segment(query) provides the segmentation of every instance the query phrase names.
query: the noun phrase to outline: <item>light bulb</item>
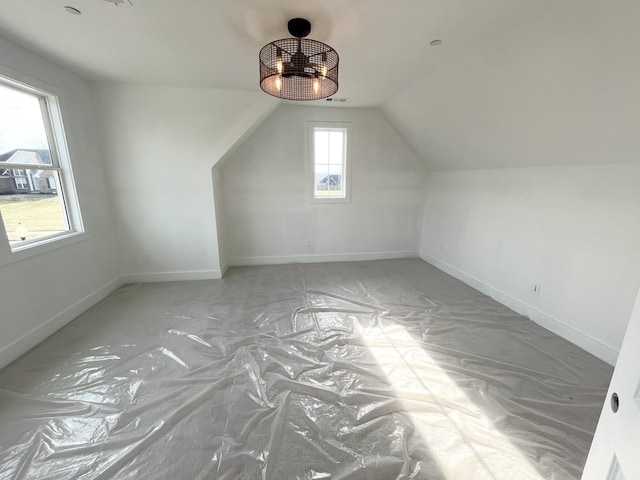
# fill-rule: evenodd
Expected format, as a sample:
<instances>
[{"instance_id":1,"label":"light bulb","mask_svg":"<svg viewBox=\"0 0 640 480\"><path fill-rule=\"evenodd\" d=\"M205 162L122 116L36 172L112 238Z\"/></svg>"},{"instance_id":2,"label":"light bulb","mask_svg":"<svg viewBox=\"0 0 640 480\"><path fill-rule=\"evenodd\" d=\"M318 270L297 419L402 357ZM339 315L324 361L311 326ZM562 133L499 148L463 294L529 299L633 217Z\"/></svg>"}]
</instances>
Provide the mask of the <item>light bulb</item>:
<instances>
[{"instance_id":1,"label":"light bulb","mask_svg":"<svg viewBox=\"0 0 640 480\"><path fill-rule=\"evenodd\" d=\"M326 77L327 73L327 57L326 53L323 53L322 58L321 76Z\"/></svg>"},{"instance_id":2,"label":"light bulb","mask_svg":"<svg viewBox=\"0 0 640 480\"><path fill-rule=\"evenodd\" d=\"M277 76L275 82L275 86L277 91L281 91L282 87L282 78L279 76Z\"/></svg>"},{"instance_id":3,"label":"light bulb","mask_svg":"<svg viewBox=\"0 0 640 480\"><path fill-rule=\"evenodd\" d=\"M313 83L313 87L314 93L318 94L320 87L320 82L318 78L314 78Z\"/></svg>"},{"instance_id":4,"label":"light bulb","mask_svg":"<svg viewBox=\"0 0 640 480\"><path fill-rule=\"evenodd\" d=\"M277 49L276 62L276 69L278 74L282 74L283 72L282 52L280 48Z\"/></svg>"}]
</instances>

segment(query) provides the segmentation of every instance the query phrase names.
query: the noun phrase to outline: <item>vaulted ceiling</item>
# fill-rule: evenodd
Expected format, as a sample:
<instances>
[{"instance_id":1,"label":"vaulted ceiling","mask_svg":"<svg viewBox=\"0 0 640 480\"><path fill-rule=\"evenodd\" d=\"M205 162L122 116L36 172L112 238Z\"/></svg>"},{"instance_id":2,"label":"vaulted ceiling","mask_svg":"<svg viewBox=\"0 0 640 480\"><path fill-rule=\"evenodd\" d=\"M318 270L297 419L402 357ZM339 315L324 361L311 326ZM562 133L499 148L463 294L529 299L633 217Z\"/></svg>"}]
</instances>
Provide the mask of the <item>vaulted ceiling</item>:
<instances>
[{"instance_id":1,"label":"vaulted ceiling","mask_svg":"<svg viewBox=\"0 0 640 480\"><path fill-rule=\"evenodd\" d=\"M298 16L307 18L313 23L310 37L331 44L341 56L339 96L349 98L349 106L366 106L379 105L433 70L445 55L464 50L507 19L525 0L402 0L396 3L385 0L228 0L214 1L192 0L132 0L133 6L124 1L119 7L107 0L0 0L1 10L0 27L6 35L43 53L91 78L153 84L258 90L258 50L269 41L290 36L286 26L288 19ZM69 15L63 8L67 4L83 12L80 16ZM437 38L445 42L440 48L430 47L430 41Z\"/></svg>"},{"instance_id":2,"label":"vaulted ceiling","mask_svg":"<svg viewBox=\"0 0 640 480\"><path fill-rule=\"evenodd\" d=\"M287 37L286 21L299 15L312 21L311 37L331 45L341 54L339 97L348 97L347 107L381 107L430 169L480 168L639 161L640 142L634 129L640 112L640 64L638 60L640 4L637 0L403 0L392 2L385 0L259 0L181 1L136 0L116 6L111 0L0 0L0 34L32 49L93 80L259 91L257 51L270 40ZM66 4L79 9L83 15L72 16L63 9ZM433 39L443 40L439 47L429 45Z\"/></svg>"}]
</instances>

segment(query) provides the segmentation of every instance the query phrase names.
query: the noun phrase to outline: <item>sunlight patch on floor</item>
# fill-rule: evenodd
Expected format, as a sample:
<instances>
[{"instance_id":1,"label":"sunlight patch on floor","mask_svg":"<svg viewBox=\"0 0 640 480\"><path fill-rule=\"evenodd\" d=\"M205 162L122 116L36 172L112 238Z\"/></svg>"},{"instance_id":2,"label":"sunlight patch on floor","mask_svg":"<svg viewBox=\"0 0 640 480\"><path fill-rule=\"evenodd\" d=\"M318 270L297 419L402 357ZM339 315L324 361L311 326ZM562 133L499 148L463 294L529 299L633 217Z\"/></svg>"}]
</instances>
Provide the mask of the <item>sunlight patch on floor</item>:
<instances>
[{"instance_id":1,"label":"sunlight patch on floor","mask_svg":"<svg viewBox=\"0 0 640 480\"><path fill-rule=\"evenodd\" d=\"M362 334L367 345L403 406L403 410L410 419L445 477L451 480L464 478L500 480L542 480L543 478L510 440L494 426L489 416L469 399L465 393L428 352L405 328L398 324L382 325L380 321L377 326L365 328Z\"/></svg>"}]
</instances>

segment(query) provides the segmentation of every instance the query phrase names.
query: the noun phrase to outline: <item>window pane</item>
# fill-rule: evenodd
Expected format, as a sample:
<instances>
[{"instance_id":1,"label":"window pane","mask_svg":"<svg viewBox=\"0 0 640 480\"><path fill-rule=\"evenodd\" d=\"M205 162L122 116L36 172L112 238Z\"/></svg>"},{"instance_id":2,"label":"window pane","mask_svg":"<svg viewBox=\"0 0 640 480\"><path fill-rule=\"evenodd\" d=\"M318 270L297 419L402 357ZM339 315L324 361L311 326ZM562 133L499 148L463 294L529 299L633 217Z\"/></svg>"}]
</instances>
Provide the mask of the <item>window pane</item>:
<instances>
[{"instance_id":1,"label":"window pane","mask_svg":"<svg viewBox=\"0 0 640 480\"><path fill-rule=\"evenodd\" d=\"M328 147L329 137L329 132L320 130L314 132L314 160L316 164L327 164L329 159L328 157L329 153Z\"/></svg>"},{"instance_id":2,"label":"window pane","mask_svg":"<svg viewBox=\"0 0 640 480\"><path fill-rule=\"evenodd\" d=\"M69 220L60 188L60 170L58 165L54 165L47 138L43 108L45 97L0 83L0 209L9 241L12 246L27 241L62 233L70 230Z\"/></svg>"},{"instance_id":3,"label":"window pane","mask_svg":"<svg viewBox=\"0 0 640 480\"><path fill-rule=\"evenodd\" d=\"M343 164L343 141L344 135L342 131L333 131L329 133L329 163L334 164Z\"/></svg>"},{"instance_id":4,"label":"window pane","mask_svg":"<svg viewBox=\"0 0 640 480\"><path fill-rule=\"evenodd\" d=\"M69 229L61 194L56 187L59 183L58 171L49 170L34 170L27 170L27 188L25 192L15 192L0 194L0 209L9 240L12 245L18 242L40 238L64 232ZM13 179L5 176L0 176L0 192L8 184L13 187Z\"/></svg>"},{"instance_id":5,"label":"window pane","mask_svg":"<svg viewBox=\"0 0 640 480\"><path fill-rule=\"evenodd\" d=\"M329 190L333 192L342 191L342 165L329 165L329 177L330 181Z\"/></svg>"},{"instance_id":6,"label":"window pane","mask_svg":"<svg viewBox=\"0 0 640 480\"><path fill-rule=\"evenodd\" d=\"M0 155L19 149L34 150L49 150L39 98L35 95L17 90L0 83ZM50 155L48 155L50 165Z\"/></svg>"},{"instance_id":7,"label":"window pane","mask_svg":"<svg viewBox=\"0 0 640 480\"><path fill-rule=\"evenodd\" d=\"M341 177L343 173L342 165L330 165L329 168L329 174L335 177Z\"/></svg>"},{"instance_id":8,"label":"window pane","mask_svg":"<svg viewBox=\"0 0 640 480\"><path fill-rule=\"evenodd\" d=\"M329 173L329 169L328 165L316 165L315 170L315 189L317 194L324 194L328 191L330 182Z\"/></svg>"}]
</instances>

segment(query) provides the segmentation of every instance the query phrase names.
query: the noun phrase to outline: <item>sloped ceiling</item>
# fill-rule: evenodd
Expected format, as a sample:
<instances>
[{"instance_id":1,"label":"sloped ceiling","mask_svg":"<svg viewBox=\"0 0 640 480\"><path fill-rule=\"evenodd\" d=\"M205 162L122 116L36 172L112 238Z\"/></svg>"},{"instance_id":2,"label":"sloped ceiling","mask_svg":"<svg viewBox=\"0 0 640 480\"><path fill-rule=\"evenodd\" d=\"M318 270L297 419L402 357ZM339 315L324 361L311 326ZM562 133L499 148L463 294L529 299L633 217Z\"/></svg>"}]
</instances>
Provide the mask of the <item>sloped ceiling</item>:
<instances>
[{"instance_id":1,"label":"sloped ceiling","mask_svg":"<svg viewBox=\"0 0 640 480\"><path fill-rule=\"evenodd\" d=\"M348 97L347 107L380 107L430 169L436 170L640 161L640 140L636 130L640 111L640 63L638 59L640 4L637 0L416 0L328 0L321 2L306 0L182 0L178 1L138 0L118 6L104 0L0 0L0 34L95 80L173 86L186 86L257 91L257 55L261 46L273 39L287 37L286 21L298 15L312 20L311 37L333 45L341 55L339 97ZM82 10L81 16L72 16L63 10L65 4ZM444 42L433 48L428 42L437 38Z\"/></svg>"},{"instance_id":2,"label":"sloped ceiling","mask_svg":"<svg viewBox=\"0 0 640 480\"><path fill-rule=\"evenodd\" d=\"M431 170L445 170L534 166L627 163L640 163L640 27L640 1L563 0L551 2L539 1L521 5L517 14L509 22L461 51L452 52L433 74L421 79L386 102L383 109Z\"/></svg>"},{"instance_id":3,"label":"sloped ceiling","mask_svg":"<svg viewBox=\"0 0 640 480\"><path fill-rule=\"evenodd\" d=\"M0 31L10 39L43 53L90 78L106 80L164 85L258 90L258 51L269 41L290 36L286 26L288 19L298 16L307 18L313 23L310 37L331 44L341 56L339 97L349 97L348 107L377 106L433 70L438 61L438 51L428 44L435 38L445 39L449 50L464 50L511 15L524 0L403 0L399 2L384 0L218 0L132 0L133 7L126 2L119 6L104 0L0 0ZM63 9L64 4L72 6L83 12L80 16L72 16Z\"/></svg>"}]
</instances>

